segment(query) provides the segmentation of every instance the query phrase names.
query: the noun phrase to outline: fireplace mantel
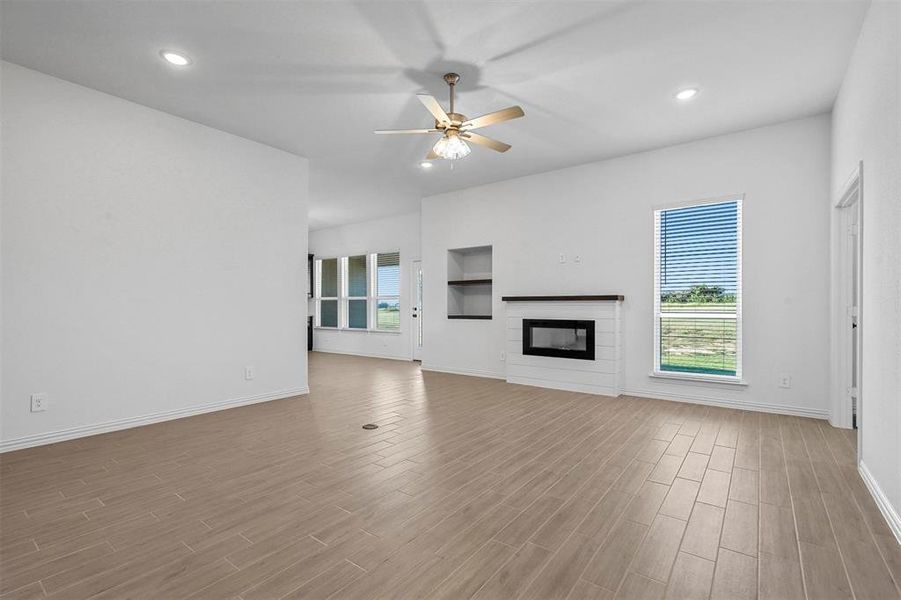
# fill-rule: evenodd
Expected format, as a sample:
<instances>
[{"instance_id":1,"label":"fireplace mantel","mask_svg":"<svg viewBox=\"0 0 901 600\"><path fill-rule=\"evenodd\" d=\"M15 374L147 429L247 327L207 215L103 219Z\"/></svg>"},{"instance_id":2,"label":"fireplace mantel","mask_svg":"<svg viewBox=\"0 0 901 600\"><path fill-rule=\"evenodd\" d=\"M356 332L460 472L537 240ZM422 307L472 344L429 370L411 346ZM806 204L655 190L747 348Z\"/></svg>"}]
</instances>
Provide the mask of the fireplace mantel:
<instances>
[{"instance_id":1,"label":"fireplace mantel","mask_svg":"<svg viewBox=\"0 0 901 600\"><path fill-rule=\"evenodd\" d=\"M503 296L501 301L510 302L553 302L576 301L624 301L624 295L544 295L542 296Z\"/></svg>"}]
</instances>

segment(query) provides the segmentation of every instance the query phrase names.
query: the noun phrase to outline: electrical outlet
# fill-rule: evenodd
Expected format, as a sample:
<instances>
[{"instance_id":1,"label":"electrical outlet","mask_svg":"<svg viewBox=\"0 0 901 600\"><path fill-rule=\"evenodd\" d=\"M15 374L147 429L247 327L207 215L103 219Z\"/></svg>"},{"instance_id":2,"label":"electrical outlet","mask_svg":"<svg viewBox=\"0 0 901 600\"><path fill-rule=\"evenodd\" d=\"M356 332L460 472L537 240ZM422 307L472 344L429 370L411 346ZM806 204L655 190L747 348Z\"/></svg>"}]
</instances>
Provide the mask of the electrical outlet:
<instances>
[{"instance_id":1,"label":"electrical outlet","mask_svg":"<svg viewBox=\"0 0 901 600\"><path fill-rule=\"evenodd\" d=\"M791 388L791 375L784 373L779 375L778 384L780 388L787 388L785 389Z\"/></svg>"},{"instance_id":2,"label":"electrical outlet","mask_svg":"<svg viewBox=\"0 0 901 600\"><path fill-rule=\"evenodd\" d=\"M30 396L31 412L44 412L47 408L47 393L37 393Z\"/></svg>"},{"instance_id":3,"label":"electrical outlet","mask_svg":"<svg viewBox=\"0 0 901 600\"><path fill-rule=\"evenodd\" d=\"M499 354L499 358L501 361L505 361L506 357L506 355L505 351L501 351Z\"/></svg>"},{"instance_id":4,"label":"electrical outlet","mask_svg":"<svg viewBox=\"0 0 901 600\"><path fill-rule=\"evenodd\" d=\"M560 254L559 255L559 262L562 264L566 263L567 260L566 255L567 254L562 253Z\"/></svg>"},{"instance_id":5,"label":"electrical outlet","mask_svg":"<svg viewBox=\"0 0 901 600\"><path fill-rule=\"evenodd\" d=\"M244 370L244 376L245 380L253 380L255 376L255 370L253 366L246 366Z\"/></svg>"}]
</instances>

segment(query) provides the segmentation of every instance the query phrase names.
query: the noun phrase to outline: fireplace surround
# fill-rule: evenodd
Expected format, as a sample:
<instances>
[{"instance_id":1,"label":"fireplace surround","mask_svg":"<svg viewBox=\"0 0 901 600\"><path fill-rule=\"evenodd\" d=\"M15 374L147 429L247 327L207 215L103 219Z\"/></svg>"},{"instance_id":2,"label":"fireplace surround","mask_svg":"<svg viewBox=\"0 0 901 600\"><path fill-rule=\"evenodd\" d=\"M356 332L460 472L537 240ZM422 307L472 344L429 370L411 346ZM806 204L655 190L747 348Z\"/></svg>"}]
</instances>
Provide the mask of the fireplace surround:
<instances>
[{"instance_id":1,"label":"fireplace surround","mask_svg":"<svg viewBox=\"0 0 901 600\"><path fill-rule=\"evenodd\" d=\"M582 360L595 360L595 320L549 319L537 319L523 318L522 323L522 355L543 356Z\"/></svg>"},{"instance_id":2,"label":"fireplace surround","mask_svg":"<svg viewBox=\"0 0 901 600\"><path fill-rule=\"evenodd\" d=\"M622 392L622 358L621 309L625 297L617 294L576 294L570 295L503 295L506 340L501 359L505 365L505 379L510 383L618 397ZM574 360L566 358L583 351L584 355ZM546 327L533 327L537 323Z\"/></svg>"}]
</instances>

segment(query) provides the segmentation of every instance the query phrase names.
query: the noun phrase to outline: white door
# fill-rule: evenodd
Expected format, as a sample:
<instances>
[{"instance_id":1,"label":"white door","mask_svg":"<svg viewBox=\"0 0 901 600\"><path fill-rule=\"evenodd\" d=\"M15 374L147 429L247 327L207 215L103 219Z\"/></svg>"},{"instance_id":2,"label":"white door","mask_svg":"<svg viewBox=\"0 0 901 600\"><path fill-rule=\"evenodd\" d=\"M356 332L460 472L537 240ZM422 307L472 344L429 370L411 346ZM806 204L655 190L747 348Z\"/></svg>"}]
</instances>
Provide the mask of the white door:
<instances>
[{"instance_id":1,"label":"white door","mask_svg":"<svg viewBox=\"0 0 901 600\"><path fill-rule=\"evenodd\" d=\"M421 361L422 346L422 269L420 260L412 261L411 278L411 295L412 351L413 360L417 361Z\"/></svg>"}]
</instances>

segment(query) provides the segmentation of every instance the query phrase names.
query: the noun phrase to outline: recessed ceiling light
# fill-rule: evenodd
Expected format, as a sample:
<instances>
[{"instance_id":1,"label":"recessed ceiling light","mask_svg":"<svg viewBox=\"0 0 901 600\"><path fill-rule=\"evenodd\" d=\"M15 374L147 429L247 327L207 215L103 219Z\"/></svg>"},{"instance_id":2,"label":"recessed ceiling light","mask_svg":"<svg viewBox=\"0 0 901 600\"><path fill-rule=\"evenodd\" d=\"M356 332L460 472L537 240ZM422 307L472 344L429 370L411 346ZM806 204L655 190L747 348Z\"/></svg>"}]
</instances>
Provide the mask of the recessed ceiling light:
<instances>
[{"instance_id":1,"label":"recessed ceiling light","mask_svg":"<svg viewBox=\"0 0 901 600\"><path fill-rule=\"evenodd\" d=\"M429 161L423 161L419 163L419 166L424 169L429 169L433 167L433 163Z\"/></svg>"},{"instance_id":2,"label":"recessed ceiling light","mask_svg":"<svg viewBox=\"0 0 901 600\"><path fill-rule=\"evenodd\" d=\"M166 50L162 50L160 53L161 57L171 64L178 66L187 66L191 64L191 59L181 54L172 51Z\"/></svg>"},{"instance_id":3,"label":"recessed ceiling light","mask_svg":"<svg viewBox=\"0 0 901 600\"><path fill-rule=\"evenodd\" d=\"M682 90L676 94L676 99L683 101L688 100L696 96L699 90L696 88L688 88L683 90Z\"/></svg>"}]
</instances>

